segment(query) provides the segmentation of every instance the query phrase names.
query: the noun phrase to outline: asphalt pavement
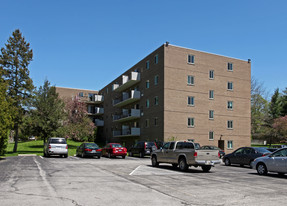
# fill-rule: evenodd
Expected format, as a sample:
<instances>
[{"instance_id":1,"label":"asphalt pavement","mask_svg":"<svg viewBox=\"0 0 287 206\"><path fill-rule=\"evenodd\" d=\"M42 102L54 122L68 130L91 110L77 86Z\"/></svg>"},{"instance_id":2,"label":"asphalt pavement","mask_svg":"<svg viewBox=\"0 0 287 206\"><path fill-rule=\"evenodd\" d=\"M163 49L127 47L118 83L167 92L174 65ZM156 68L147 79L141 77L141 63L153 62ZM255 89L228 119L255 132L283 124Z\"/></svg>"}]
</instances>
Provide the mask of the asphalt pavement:
<instances>
[{"instance_id":1,"label":"asphalt pavement","mask_svg":"<svg viewBox=\"0 0 287 206\"><path fill-rule=\"evenodd\" d=\"M123 205L128 206L155 205L155 206L168 205L286 205L286 191L287 175L282 177L275 174L270 174L266 176L261 176L257 175L256 171L247 167L216 165L209 173L205 173L199 168L192 167L186 172L182 172L164 163L157 168L151 167L150 159L148 157L144 158L128 157L126 159L116 158L109 159L102 157L101 159L72 157L64 158L45 158L37 156L23 156L19 157L9 157L0 161L0 206L13 205L75 205L79 206L90 205Z\"/></svg>"}]
</instances>

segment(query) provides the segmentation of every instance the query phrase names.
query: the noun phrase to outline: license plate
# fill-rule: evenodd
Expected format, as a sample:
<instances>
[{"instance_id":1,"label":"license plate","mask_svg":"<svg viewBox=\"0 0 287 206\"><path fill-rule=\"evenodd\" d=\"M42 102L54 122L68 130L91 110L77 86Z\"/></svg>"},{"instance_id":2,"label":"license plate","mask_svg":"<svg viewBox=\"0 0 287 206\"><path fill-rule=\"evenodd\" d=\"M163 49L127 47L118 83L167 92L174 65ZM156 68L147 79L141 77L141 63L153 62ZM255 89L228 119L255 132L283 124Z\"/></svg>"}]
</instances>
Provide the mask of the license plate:
<instances>
[{"instance_id":1,"label":"license plate","mask_svg":"<svg viewBox=\"0 0 287 206\"><path fill-rule=\"evenodd\" d=\"M209 165L212 163L210 161L206 161L206 164Z\"/></svg>"},{"instance_id":2,"label":"license plate","mask_svg":"<svg viewBox=\"0 0 287 206\"><path fill-rule=\"evenodd\" d=\"M95 150L92 150L92 153L95 153Z\"/></svg>"},{"instance_id":3,"label":"license plate","mask_svg":"<svg viewBox=\"0 0 287 206\"><path fill-rule=\"evenodd\" d=\"M120 150L122 149L118 150L120 152L123 150Z\"/></svg>"}]
</instances>

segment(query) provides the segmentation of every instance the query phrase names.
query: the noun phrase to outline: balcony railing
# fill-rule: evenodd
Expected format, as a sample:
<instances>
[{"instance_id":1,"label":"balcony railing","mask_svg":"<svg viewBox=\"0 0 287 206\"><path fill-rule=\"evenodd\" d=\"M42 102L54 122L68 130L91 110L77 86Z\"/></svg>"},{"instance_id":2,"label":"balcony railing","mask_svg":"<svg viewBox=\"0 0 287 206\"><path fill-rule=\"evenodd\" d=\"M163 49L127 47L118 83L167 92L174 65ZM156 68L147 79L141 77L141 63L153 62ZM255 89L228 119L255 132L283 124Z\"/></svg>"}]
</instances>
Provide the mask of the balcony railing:
<instances>
[{"instance_id":1,"label":"balcony railing","mask_svg":"<svg viewBox=\"0 0 287 206\"><path fill-rule=\"evenodd\" d=\"M95 126L104 126L104 120L96 119L95 120Z\"/></svg>"},{"instance_id":2,"label":"balcony railing","mask_svg":"<svg viewBox=\"0 0 287 206\"><path fill-rule=\"evenodd\" d=\"M140 136L140 128L132 127L133 128L128 128L126 129L113 131L113 137L127 137Z\"/></svg>"},{"instance_id":3,"label":"balcony railing","mask_svg":"<svg viewBox=\"0 0 287 206\"><path fill-rule=\"evenodd\" d=\"M100 115L104 114L104 108L99 107L95 107L92 105L88 105L88 114L91 115Z\"/></svg>"},{"instance_id":4,"label":"balcony railing","mask_svg":"<svg viewBox=\"0 0 287 206\"><path fill-rule=\"evenodd\" d=\"M113 121L116 122L123 122L128 121L135 120L140 118L140 110L138 109L133 109L129 110L123 110L122 114L120 115L114 115L113 117Z\"/></svg>"},{"instance_id":5,"label":"balcony railing","mask_svg":"<svg viewBox=\"0 0 287 206\"><path fill-rule=\"evenodd\" d=\"M139 101L140 97L140 91L132 90L128 93L129 92L123 92L122 94L122 98L120 99L115 99L113 102L114 106L116 107L120 107L130 104L134 102Z\"/></svg>"},{"instance_id":6,"label":"balcony railing","mask_svg":"<svg viewBox=\"0 0 287 206\"><path fill-rule=\"evenodd\" d=\"M102 95L94 95L94 97L93 101L97 103L102 103L104 100L104 96Z\"/></svg>"},{"instance_id":7,"label":"balcony railing","mask_svg":"<svg viewBox=\"0 0 287 206\"><path fill-rule=\"evenodd\" d=\"M130 75L122 75L122 83L121 85L117 84L114 84L113 86L113 90L119 92L121 92L133 86L139 82L140 80L140 73L138 72L131 72Z\"/></svg>"}]
</instances>

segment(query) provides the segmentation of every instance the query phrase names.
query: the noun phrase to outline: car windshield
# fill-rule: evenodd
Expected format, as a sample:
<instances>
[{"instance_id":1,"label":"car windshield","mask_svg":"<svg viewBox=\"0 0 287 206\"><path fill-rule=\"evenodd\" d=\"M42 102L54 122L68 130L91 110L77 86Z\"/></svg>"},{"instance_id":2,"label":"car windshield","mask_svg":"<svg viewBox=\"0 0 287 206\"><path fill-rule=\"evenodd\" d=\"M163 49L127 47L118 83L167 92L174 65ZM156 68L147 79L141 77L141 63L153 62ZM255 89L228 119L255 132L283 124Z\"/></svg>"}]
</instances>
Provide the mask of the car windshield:
<instances>
[{"instance_id":1,"label":"car windshield","mask_svg":"<svg viewBox=\"0 0 287 206\"><path fill-rule=\"evenodd\" d=\"M118 148L123 146L119 144L118 144L112 144L113 149L114 148Z\"/></svg>"},{"instance_id":2,"label":"car windshield","mask_svg":"<svg viewBox=\"0 0 287 206\"><path fill-rule=\"evenodd\" d=\"M93 143L86 143L85 146L86 148L91 149L95 149L99 148L97 144Z\"/></svg>"},{"instance_id":3,"label":"car windshield","mask_svg":"<svg viewBox=\"0 0 287 206\"><path fill-rule=\"evenodd\" d=\"M66 140L64 139L52 139L51 138L50 143L59 144L66 144Z\"/></svg>"},{"instance_id":4,"label":"car windshield","mask_svg":"<svg viewBox=\"0 0 287 206\"><path fill-rule=\"evenodd\" d=\"M256 151L262 153L270 153L270 151L269 151L265 148L255 148Z\"/></svg>"},{"instance_id":5,"label":"car windshield","mask_svg":"<svg viewBox=\"0 0 287 206\"><path fill-rule=\"evenodd\" d=\"M149 147L155 146L155 143L151 142L147 142L146 146Z\"/></svg>"}]
</instances>

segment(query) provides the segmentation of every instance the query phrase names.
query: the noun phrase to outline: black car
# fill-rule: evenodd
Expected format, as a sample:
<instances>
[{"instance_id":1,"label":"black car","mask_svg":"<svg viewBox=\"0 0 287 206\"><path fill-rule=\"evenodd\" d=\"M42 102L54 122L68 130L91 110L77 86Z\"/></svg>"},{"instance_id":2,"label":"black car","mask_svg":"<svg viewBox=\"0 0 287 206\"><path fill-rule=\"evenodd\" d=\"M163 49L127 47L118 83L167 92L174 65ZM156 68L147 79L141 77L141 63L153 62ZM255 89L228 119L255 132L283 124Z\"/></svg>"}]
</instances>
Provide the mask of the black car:
<instances>
[{"instance_id":1,"label":"black car","mask_svg":"<svg viewBox=\"0 0 287 206\"><path fill-rule=\"evenodd\" d=\"M101 151L102 151L97 144L93 143L83 143L77 148L76 152L76 156L79 156L83 158L86 157L92 157L97 156L97 158L100 158L101 156Z\"/></svg>"},{"instance_id":2,"label":"black car","mask_svg":"<svg viewBox=\"0 0 287 206\"><path fill-rule=\"evenodd\" d=\"M271 153L271 152L264 148L256 147L241 147L232 153L228 154L223 157L223 162L224 162L226 166L228 166L232 164L238 164L242 166L244 165L248 165L250 166L252 161L258 157L265 156Z\"/></svg>"},{"instance_id":3,"label":"black car","mask_svg":"<svg viewBox=\"0 0 287 206\"><path fill-rule=\"evenodd\" d=\"M206 145L199 148L202 150L218 150L220 155L220 158L222 158L225 154L224 150L223 150L218 147L210 145Z\"/></svg>"},{"instance_id":4,"label":"black car","mask_svg":"<svg viewBox=\"0 0 287 206\"><path fill-rule=\"evenodd\" d=\"M154 148L155 151L157 148L156 144L153 142L149 142L139 141L141 142L137 142L134 146L132 146L129 151L129 156L139 155L140 158L141 156L141 158L145 156L146 155L150 155Z\"/></svg>"}]
</instances>

